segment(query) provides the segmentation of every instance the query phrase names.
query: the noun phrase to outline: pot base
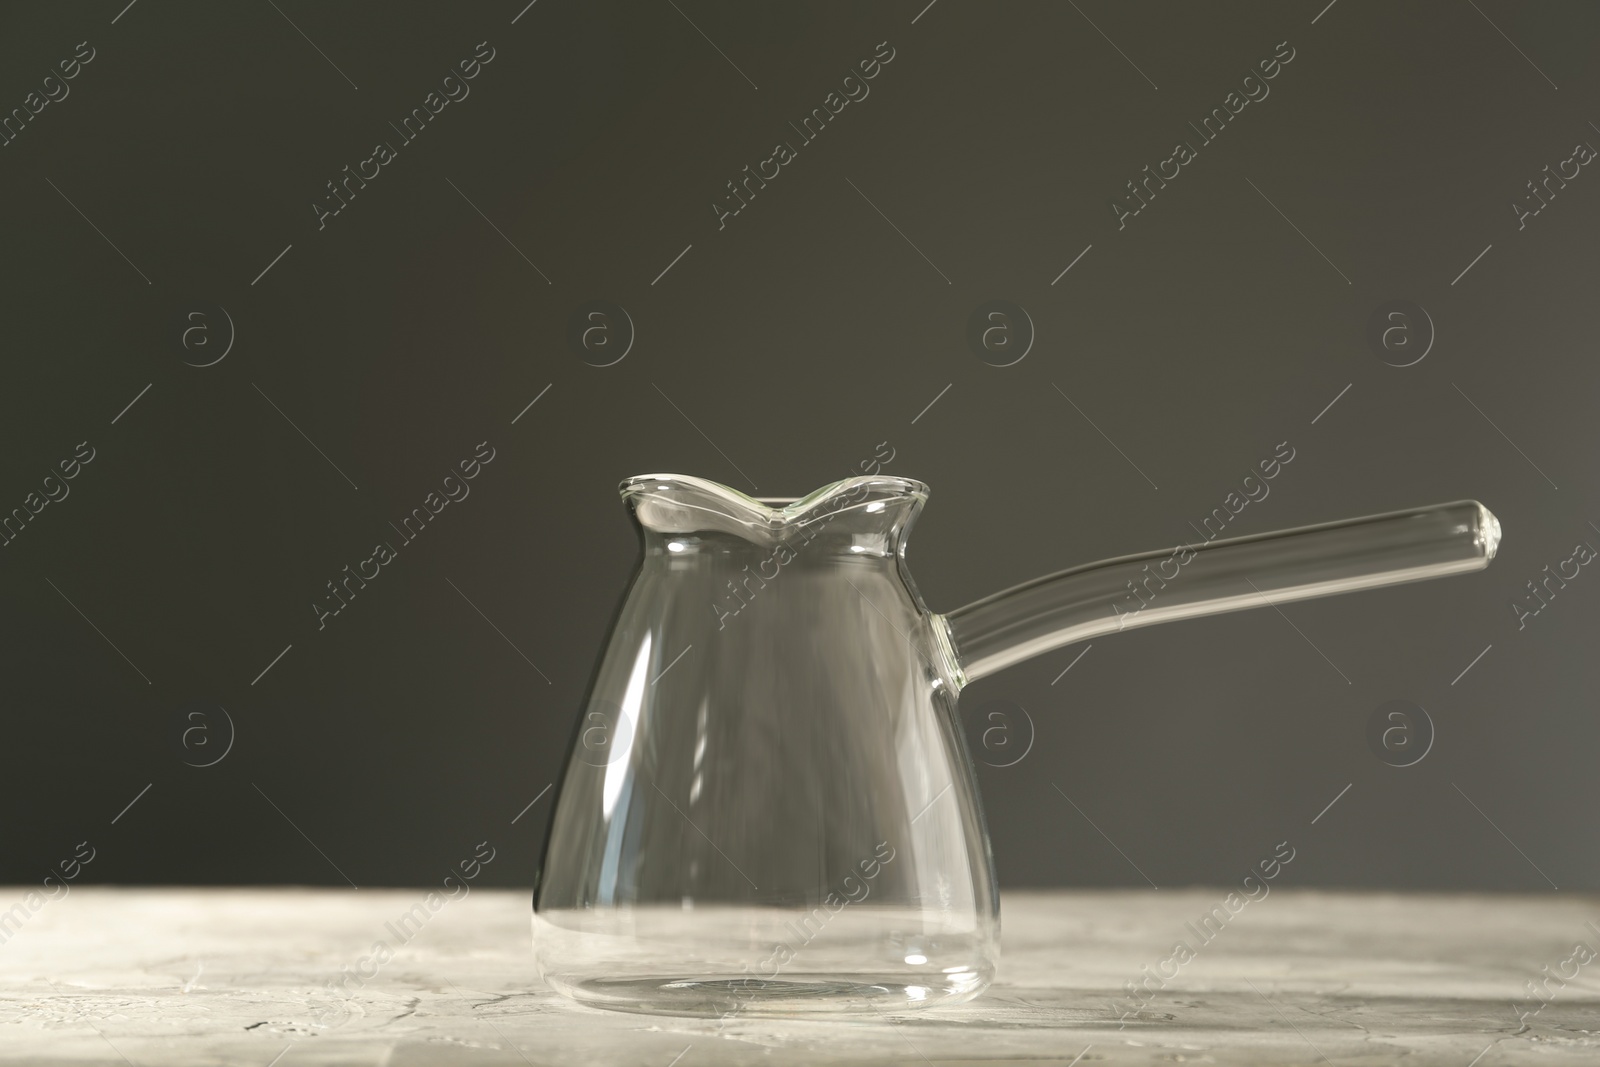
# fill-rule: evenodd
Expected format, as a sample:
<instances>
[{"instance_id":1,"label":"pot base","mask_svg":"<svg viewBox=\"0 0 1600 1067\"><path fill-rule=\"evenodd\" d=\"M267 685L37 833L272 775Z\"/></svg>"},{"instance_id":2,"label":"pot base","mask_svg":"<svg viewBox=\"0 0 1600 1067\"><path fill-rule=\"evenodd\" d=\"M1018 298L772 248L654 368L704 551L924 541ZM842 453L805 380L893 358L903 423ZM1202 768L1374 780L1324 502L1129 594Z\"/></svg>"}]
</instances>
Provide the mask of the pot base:
<instances>
[{"instance_id":1,"label":"pot base","mask_svg":"<svg viewBox=\"0 0 1600 1067\"><path fill-rule=\"evenodd\" d=\"M547 980L560 992L586 1005L624 1011L720 1018L731 1021L744 1016L755 1017L885 1013L965 1002L979 994L988 984L987 978L969 971L954 975L929 975L929 984L910 984L903 975L884 975L787 973L778 978L676 975L619 979L591 979L568 983L547 975Z\"/></svg>"}]
</instances>

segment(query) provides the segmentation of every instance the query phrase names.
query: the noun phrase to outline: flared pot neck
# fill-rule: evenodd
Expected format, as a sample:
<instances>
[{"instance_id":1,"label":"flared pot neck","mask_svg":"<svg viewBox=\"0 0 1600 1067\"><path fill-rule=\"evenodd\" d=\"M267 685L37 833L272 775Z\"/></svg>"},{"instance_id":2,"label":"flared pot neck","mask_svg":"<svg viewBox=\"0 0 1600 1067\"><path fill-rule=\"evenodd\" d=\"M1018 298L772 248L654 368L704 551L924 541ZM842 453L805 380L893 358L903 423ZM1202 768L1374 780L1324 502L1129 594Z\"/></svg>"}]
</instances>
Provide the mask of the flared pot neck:
<instances>
[{"instance_id":1,"label":"flared pot neck","mask_svg":"<svg viewBox=\"0 0 1600 1067\"><path fill-rule=\"evenodd\" d=\"M649 474L626 479L620 486L620 494L643 529L661 536L717 532L735 535L755 544L774 544L800 536L814 536L819 527L887 535L903 534L928 497L928 486L917 480L880 475L854 477L834 482L796 500L758 499L708 479L672 474Z\"/></svg>"}]
</instances>

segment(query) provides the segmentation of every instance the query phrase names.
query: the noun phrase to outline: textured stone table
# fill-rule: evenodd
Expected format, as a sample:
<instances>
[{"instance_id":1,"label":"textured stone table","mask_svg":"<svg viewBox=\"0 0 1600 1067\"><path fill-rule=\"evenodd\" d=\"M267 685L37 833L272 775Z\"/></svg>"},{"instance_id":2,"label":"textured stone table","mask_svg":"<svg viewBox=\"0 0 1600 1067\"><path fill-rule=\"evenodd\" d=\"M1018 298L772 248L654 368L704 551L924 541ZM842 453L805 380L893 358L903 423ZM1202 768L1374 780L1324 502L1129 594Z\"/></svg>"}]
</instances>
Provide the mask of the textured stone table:
<instances>
[{"instance_id":1,"label":"textured stone table","mask_svg":"<svg viewBox=\"0 0 1600 1067\"><path fill-rule=\"evenodd\" d=\"M40 908L0 945L0 1060L6 1063L192 1065L431 1064L865 1064L1381 1064L1600 1064L1600 960L1584 961L1600 943L1600 899L1578 896L1406 896L1276 890L1199 936L1190 928L1222 901L1225 890L1009 893L1005 899L1002 977L987 995L966 1006L897 1016L833 1021L703 1020L613 1013L574 1006L544 989L531 968L527 893L480 890L443 907L401 945L389 929L426 891L362 890L117 890L85 887ZM328 983L363 972L347 1017L328 1019ZM379 939L401 946L381 967L371 956ZM1197 951L1186 963L1172 959L1179 939ZM26 889L0 895L0 904L22 900ZM1141 1000L1131 998L1129 982L1144 982Z\"/></svg>"}]
</instances>

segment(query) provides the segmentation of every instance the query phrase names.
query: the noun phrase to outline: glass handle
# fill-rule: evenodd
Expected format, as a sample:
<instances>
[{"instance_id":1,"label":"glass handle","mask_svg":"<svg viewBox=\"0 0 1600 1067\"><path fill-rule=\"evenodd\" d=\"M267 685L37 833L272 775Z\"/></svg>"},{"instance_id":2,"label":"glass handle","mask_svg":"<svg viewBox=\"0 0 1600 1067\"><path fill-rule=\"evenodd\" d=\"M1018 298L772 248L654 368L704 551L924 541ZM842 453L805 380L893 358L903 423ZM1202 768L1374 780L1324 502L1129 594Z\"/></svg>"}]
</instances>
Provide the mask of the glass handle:
<instances>
[{"instance_id":1,"label":"glass handle","mask_svg":"<svg viewBox=\"0 0 1600 1067\"><path fill-rule=\"evenodd\" d=\"M1476 501L1465 501L1253 536L1205 542L1094 563L1046 576L969 604L943 617L963 684L1062 646L1134 627L1474 571L1487 567L1502 536L1497 518Z\"/></svg>"}]
</instances>

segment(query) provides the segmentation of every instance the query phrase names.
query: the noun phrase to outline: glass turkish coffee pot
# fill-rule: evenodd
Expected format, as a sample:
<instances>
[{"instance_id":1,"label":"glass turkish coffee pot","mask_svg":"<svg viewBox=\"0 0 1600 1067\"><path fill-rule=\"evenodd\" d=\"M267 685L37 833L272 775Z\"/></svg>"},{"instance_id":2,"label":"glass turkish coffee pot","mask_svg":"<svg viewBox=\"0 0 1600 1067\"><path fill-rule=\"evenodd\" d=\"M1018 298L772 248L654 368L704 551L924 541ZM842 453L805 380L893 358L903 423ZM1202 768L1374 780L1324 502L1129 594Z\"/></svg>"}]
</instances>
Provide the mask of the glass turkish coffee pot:
<instances>
[{"instance_id":1,"label":"glass turkish coffee pot","mask_svg":"<svg viewBox=\"0 0 1600 1067\"><path fill-rule=\"evenodd\" d=\"M642 536L642 557L596 670L556 799L534 898L534 946L539 969L550 986L588 1005L715 1017L893 1010L969 1000L993 979L999 950L999 897L977 787L955 707L962 687L1024 659L1121 629L1482 569L1497 551L1500 524L1480 503L1462 502L1113 559L1046 576L940 616L927 610L906 566L906 537L929 491L920 481L878 475L838 481L786 506L772 506L705 479L648 474L620 487Z\"/></svg>"}]
</instances>

